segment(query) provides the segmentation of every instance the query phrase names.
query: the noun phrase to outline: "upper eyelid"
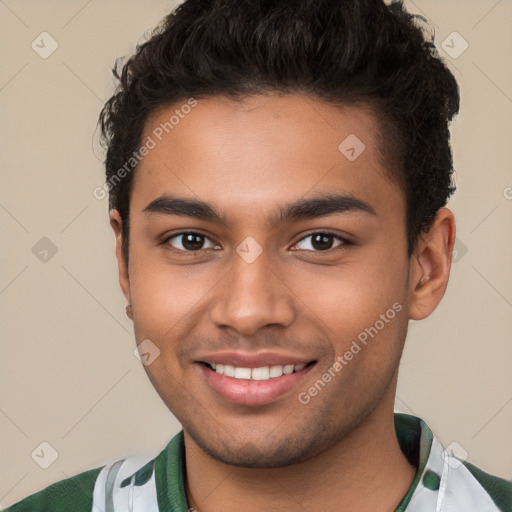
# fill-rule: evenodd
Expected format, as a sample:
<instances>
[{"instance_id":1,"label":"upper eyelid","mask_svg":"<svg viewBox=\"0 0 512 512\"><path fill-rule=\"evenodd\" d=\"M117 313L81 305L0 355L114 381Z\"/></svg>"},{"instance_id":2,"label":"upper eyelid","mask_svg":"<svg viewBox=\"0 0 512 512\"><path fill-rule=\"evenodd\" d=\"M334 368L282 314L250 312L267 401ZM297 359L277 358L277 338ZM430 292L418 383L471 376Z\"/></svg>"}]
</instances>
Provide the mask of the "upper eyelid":
<instances>
[{"instance_id":1,"label":"upper eyelid","mask_svg":"<svg viewBox=\"0 0 512 512\"><path fill-rule=\"evenodd\" d=\"M170 235L165 237L162 241L162 244L166 244L173 238L184 235L189 234L199 235L207 239L214 244L219 245L210 236L205 234L200 231L197 231L188 230L184 231L181 231ZM183 251L179 249L175 249L182 252L199 252L197 251Z\"/></svg>"}]
</instances>

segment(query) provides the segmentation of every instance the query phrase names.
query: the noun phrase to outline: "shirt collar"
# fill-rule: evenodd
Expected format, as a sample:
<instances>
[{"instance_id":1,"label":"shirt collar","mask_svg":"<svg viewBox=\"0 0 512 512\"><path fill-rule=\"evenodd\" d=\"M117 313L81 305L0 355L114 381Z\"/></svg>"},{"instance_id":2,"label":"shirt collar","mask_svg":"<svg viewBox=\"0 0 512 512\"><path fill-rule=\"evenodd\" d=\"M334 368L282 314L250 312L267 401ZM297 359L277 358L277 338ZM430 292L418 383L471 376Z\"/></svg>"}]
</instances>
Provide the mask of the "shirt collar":
<instances>
[{"instance_id":1,"label":"shirt collar","mask_svg":"<svg viewBox=\"0 0 512 512\"><path fill-rule=\"evenodd\" d=\"M425 477L427 473L425 470L430 453L434 436L427 424L419 418L411 415L395 412L394 417L396 434L401 449L411 464L417 468L416 474L410 487L398 506L395 512L405 512L419 486L434 485L437 474L433 472L434 476L430 479ZM189 510L185 488L185 448L183 431L180 431L168 444L164 450L156 457L156 484L158 505L160 512L185 512Z\"/></svg>"}]
</instances>

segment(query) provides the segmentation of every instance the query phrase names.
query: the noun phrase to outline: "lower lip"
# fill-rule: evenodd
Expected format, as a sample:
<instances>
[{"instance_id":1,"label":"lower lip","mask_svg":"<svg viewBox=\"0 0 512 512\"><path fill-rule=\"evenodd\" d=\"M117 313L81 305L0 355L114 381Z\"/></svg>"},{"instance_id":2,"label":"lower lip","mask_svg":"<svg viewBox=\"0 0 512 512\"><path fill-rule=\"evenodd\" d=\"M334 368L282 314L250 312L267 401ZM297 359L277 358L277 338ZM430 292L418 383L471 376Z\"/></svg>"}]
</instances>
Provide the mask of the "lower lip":
<instances>
[{"instance_id":1,"label":"lower lip","mask_svg":"<svg viewBox=\"0 0 512 512\"><path fill-rule=\"evenodd\" d=\"M203 364L199 364L202 372L212 389L226 401L240 405L255 406L268 404L277 400L294 389L314 365L309 365L297 372L290 374L262 381L243 379L237 379L220 374L210 369Z\"/></svg>"}]
</instances>

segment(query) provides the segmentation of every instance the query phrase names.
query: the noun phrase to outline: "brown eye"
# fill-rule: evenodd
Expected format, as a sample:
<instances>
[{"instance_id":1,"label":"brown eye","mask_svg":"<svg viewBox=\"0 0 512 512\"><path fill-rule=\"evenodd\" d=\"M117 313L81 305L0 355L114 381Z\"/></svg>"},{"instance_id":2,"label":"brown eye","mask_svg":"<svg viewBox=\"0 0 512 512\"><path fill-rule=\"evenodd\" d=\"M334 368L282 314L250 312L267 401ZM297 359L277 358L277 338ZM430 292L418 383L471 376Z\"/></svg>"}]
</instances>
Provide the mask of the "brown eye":
<instances>
[{"instance_id":1,"label":"brown eye","mask_svg":"<svg viewBox=\"0 0 512 512\"><path fill-rule=\"evenodd\" d=\"M173 235L165 241L175 249L183 251L192 252L207 248L214 248L218 247L207 237L199 233L191 232L184 232ZM209 244L209 246L204 244Z\"/></svg>"},{"instance_id":2,"label":"brown eye","mask_svg":"<svg viewBox=\"0 0 512 512\"><path fill-rule=\"evenodd\" d=\"M308 235L300 240L296 245L300 250L307 250L317 252L326 251L343 244L348 244L348 241L338 235L332 233L322 232L316 232ZM304 247L298 247L302 242ZM310 239L312 239L308 242L304 242ZM337 241L338 242L335 246L334 243Z\"/></svg>"}]
</instances>

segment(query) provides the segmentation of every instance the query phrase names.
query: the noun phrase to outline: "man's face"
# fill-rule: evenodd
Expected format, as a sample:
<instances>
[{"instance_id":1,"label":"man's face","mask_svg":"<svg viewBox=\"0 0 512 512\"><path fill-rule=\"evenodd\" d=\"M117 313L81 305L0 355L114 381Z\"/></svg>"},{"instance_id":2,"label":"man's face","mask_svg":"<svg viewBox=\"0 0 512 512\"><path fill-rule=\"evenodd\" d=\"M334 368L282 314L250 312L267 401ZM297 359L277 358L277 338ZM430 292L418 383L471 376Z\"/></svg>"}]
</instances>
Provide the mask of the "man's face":
<instances>
[{"instance_id":1,"label":"man's face","mask_svg":"<svg viewBox=\"0 0 512 512\"><path fill-rule=\"evenodd\" d=\"M130 205L129 284L124 290L133 307L133 318L137 344L148 338L161 352L145 369L160 396L182 424L187 436L213 457L230 464L259 467L280 466L309 458L326 450L383 407L392 407L397 369L407 329L408 268L404 195L398 185L386 178L379 149L376 121L369 109L352 107L339 110L328 104L297 95L252 97L241 103L219 98L201 100L159 141L153 132L173 115L181 103L158 110L147 122L143 142L150 135L156 142L136 171ZM171 197L208 203L222 220L202 215L199 207L181 215ZM298 207L284 215L289 205L329 196L343 199L309 209ZM212 367L228 366L223 376Z\"/></svg>"}]
</instances>

